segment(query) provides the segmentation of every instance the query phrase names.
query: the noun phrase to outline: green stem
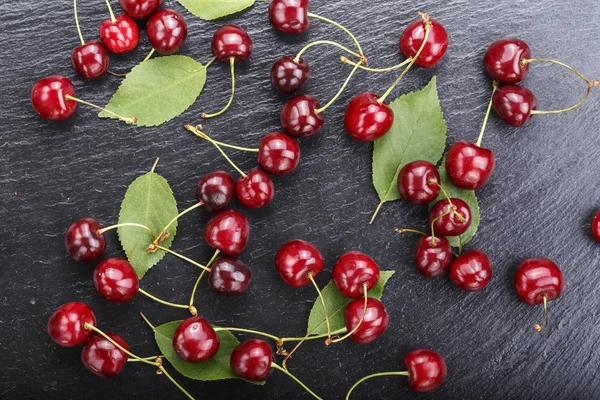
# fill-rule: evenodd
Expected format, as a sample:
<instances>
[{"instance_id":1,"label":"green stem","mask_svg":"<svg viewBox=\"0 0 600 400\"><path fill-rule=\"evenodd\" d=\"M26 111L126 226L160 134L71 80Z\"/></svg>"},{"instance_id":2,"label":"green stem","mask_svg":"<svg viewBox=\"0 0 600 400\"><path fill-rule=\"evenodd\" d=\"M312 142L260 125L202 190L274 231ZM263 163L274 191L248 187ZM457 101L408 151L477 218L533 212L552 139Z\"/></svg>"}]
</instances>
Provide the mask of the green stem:
<instances>
[{"instance_id":1,"label":"green stem","mask_svg":"<svg viewBox=\"0 0 600 400\"><path fill-rule=\"evenodd\" d=\"M205 204L202 202L197 202L197 203L181 212L170 221L162 230L158 236L153 242L154 244L158 245L158 241L160 241L164 234L167 232L168 228L180 218L189 212Z\"/></svg>"},{"instance_id":2,"label":"green stem","mask_svg":"<svg viewBox=\"0 0 600 400\"><path fill-rule=\"evenodd\" d=\"M210 273L210 269L203 265L185 256L174 251L159 245L155 247L159 250L161 250L173 255L190 263Z\"/></svg>"},{"instance_id":3,"label":"green stem","mask_svg":"<svg viewBox=\"0 0 600 400\"><path fill-rule=\"evenodd\" d=\"M189 399L194 400L194 397L181 386L166 370L161 364L159 368L162 373L183 393L189 398Z\"/></svg>"},{"instance_id":4,"label":"green stem","mask_svg":"<svg viewBox=\"0 0 600 400\"><path fill-rule=\"evenodd\" d=\"M401 63L391 67L385 68L372 68L364 66L360 63L356 63L350 60L346 56L341 56L340 59L341 62L355 66L359 65L358 66L359 69L364 70L370 72L380 73L393 71L402 67L411 62L411 58L407 59Z\"/></svg>"},{"instance_id":5,"label":"green stem","mask_svg":"<svg viewBox=\"0 0 600 400\"><path fill-rule=\"evenodd\" d=\"M144 62L150 59L154 53L155 51L155 50L153 47L147 56L146 56L142 62Z\"/></svg>"},{"instance_id":6,"label":"green stem","mask_svg":"<svg viewBox=\"0 0 600 400\"><path fill-rule=\"evenodd\" d=\"M137 356L124 348L107 335L101 330L94 326L86 322L83 327L86 329L92 330L98 334L102 336L111 343L130 357L138 360L147 364L154 366L158 366L158 363L149 361Z\"/></svg>"},{"instance_id":7,"label":"green stem","mask_svg":"<svg viewBox=\"0 0 600 400\"><path fill-rule=\"evenodd\" d=\"M433 219L431 222L431 246L433 247L436 245L435 236L434 224L440 219L450 214L452 211L450 208L449 210Z\"/></svg>"},{"instance_id":8,"label":"green stem","mask_svg":"<svg viewBox=\"0 0 600 400\"><path fill-rule=\"evenodd\" d=\"M356 332L359 328L363 322L366 315L368 304L368 296L367 283L363 283L364 301L364 307L363 314L361 318L357 324L351 331L346 333L347 334L343 336L331 341L331 343L337 343L342 341L346 339Z\"/></svg>"},{"instance_id":9,"label":"green stem","mask_svg":"<svg viewBox=\"0 0 600 400\"><path fill-rule=\"evenodd\" d=\"M115 17L111 6L109 2L109 0L105 0L106 4L107 5L110 16L111 21L112 23L116 23L117 22Z\"/></svg>"},{"instance_id":10,"label":"green stem","mask_svg":"<svg viewBox=\"0 0 600 400\"><path fill-rule=\"evenodd\" d=\"M418 230L403 228L398 228L394 230L398 233L407 233L407 232L419 234L424 236L428 235L426 233Z\"/></svg>"},{"instance_id":11,"label":"green stem","mask_svg":"<svg viewBox=\"0 0 600 400\"><path fill-rule=\"evenodd\" d=\"M385 202L385 201L382 200L377 207L369 223L369 224L373 224L373 223L379 212Z\"/></svg>"},{"instance_id":12,"label":"green stem","mask_svg":"<svg viewBox=\"0 0 600 400\"><path fill-rule=\"evenodd\" d=\"M81 45L84 45L85 43L80 27L79 21L78 19L77 4L77 0L74 0L74 16L77 30L81 43Z\"/></svg>"},{"instance_id":13,"label":"green stem","mask_svg":"<svg viewBox=\"0 0 600 400\"><path fill-rule=\"evenodd\" d=\"M165 301L151 294L140 288L137 290L142 294L155 301L161 304L176 308L184 309L188 309L191 307L188 305L177 304Z\"/></svg>"},{"instance_id":14,"label":"green stem","mask_svg":"<svg viewBox=\"0 0 600 400\"><path fill-rule=\"evenodd\" d=\"M282 372L292 379L302 387L310 394L315 398L319 400L323 399L317 395L311 390L302 382L287 370L281 367L277 364L273 362L271 365L273 368L278 370Z\"/></svg>"},{"instance_id":15,"label":"green stem","mask_svg":"<svg viewBox=\"0 0 600 400\"><path fill-rule=\"evenodd\" d=\"M305 46L297 55L294 59L296 63L300 61L301 56L309 49L314 46L321 45L332 45L337 47L346 52L355 56L359 58L361 57L361 55L336 42L328 40L319 40L312 42Z\"/></svg>"},{"instance_id":16,"label":"green stem","mask_svg":"<svg viewBox=\"0 0 600 400\"><path fill-rule=\"evenodd\" d=\"M338 99L343 92L347 86L352 77L358 69L358 65L356 65L352 70L348 77L346 79L344 83L335 96L324 106L316 110L315 109L315 113L319 114L326 110L328 108Z\"/></svg>"},{"instance_id":17,"label":"green stem","mask_svg":"<svg viewBox=\"0 0 600 400\"><path fill-rule=\"evenodd\" d=\"M321 302L325 318L327 329L328 336L326 344L327 343L328 345L331 341L331 329L327 309L324 298L311 272L310 274L309 272L308 277L318 294L318 296Z\"/></svg>"},{"instance_id":18,"label":"green stem","mask_svg":"<svg viewBox=\"0 0 600 400\"><path fill-rule=\"evenodd\" d=\"M209 261L206 265L206 266L208 269L219 255L220 254L220 250L216 249L214 253L210 260Z\"/></svg>"},{"instance_id":19,"label":"green stem","mask_svg":"<svg viewBox=\"0 0 600 400\"><path fill-rule=\"evenodd\" d=\"M329 336L329 334L334 335L342 334L347 332L347 329L344 327L332 332L328 333L311 336L299 337L295 337L283 338L279 339L280 343L289 342L294 342L298 341L311 340L323 338Z\"/></svg>"},{"instance_id":20,"label":"green stem","mask_svg":"<svg viewBox=\"0 0 600 400\"><path fill-rule=\"evenodd\" d=\"M150 228L144 225L135 223L122 223L113 225L101 229L96 233L101 234L103 234L108 231L122 227L137 227L142 228L148 231L152 237L153 241L155 238L155 236Z\"/></svg>"},{"instance_id":21,"label":"green stem","mask_svg":"<svg viewBox=\"0 0 600 400\"><path fill-rule=\"evenodd\" d=\"M243 328L223 327L217 327L213 329L217 332L221 331L240 332L250 334L257 335L265 337L272 339L278 343L281 339L278 337L264 332L248 329Z\"/></svg>"},{"instance_id":22,"label":"green stem","mask_svg":"<svg viewBox=\"0 0 600 400\"><path fill-rule=\"evenodd\" d=\"M235 94L235 58L231 56L230 61L231 84L231 94L228 102L224 108L216 113L210 114L202 113L201 117L205 119L216 117L222 115L231 105L233 101Z\"/></svg>"},{"instance_id":23,"label":"green stem","mask_svg":"<svg viewBox=\"0 0 600 400\"><path fill-rule=\"evenodd\" d=\"M212 57L206 65L205 68L207 69L213 64L216 59L216 57L213 57L213 59Z\"/></svg>"},{"instance_id":24,"label":"green stem","mask_svg":"<svg viewBox=\"0 0 600 400\"><path fill-rule=\"evenodd\" d=\"M318 19L331 24L339 28L349 35L356 45L360 55L363 55L364 53L360 44L354 35L346 28L342 25L334 21L329 19L310 12L309 11L308 16L309 17L310 17Z\"/></svg>"},{"instance_id":25,"label":"green stem","mask_svg":"<svg viewBox=\"0 0 600 400\"><path fill-rule=\"evenodd\" d=\"M140 315L141 317L148 326L154 331L156 330L152 323L151 323L145 315L141 312L140 311Z\"/></svg>"},{"instance_id":26,"label":"green stem","mask_svg":"<svg viewBox=\"0 0 600 400\"><path fill-rule=\"evenodd\" d=\"M192 307L194 303L196 294L197 288L200 282L204 275L207 271L205 270L203 270L197 279L194 285L190 299L189 306Z\"/></svg>"},{"instance_id":27,"label":"green stem","mask_svg":"<svg viewBox=\"0 0 600 400\"><path fill-rule=\"evenodd\" d=\"M128 359L127 362L140 362L140 359L143 360L150 361L155 360L159 358L164 358L164 356L163 355L159 355L157 356L145 357L139 359L131 358Z\"/></svg>"},{"instance_id":28,"label":"green stem","mask_svg":"<svg viewBox=\"0 0 600 400\"><path fill-rule=\"evenodd\" d=\"M375 377L390 376L409 376L409 372L407 371L401 371L397 372L385 372L372 374L364 377L358 381L351 387L346 396L346 400L349 400L350 396L352 392L358 385L367 380Z\"/></svg>"},{"instance_id":29,"label":"green stem","mask_svg":"<svg viewBox=\"0 0 600 400\"><path fill-rule=\"evenodd\" d=\"M66 96L65 94L65 99L74 101L94 108L103 111L128 124L136 124L138 120L134 117L123 117L117 114L106 109L89 102L76 98L68 94Z\"/></svg>"},{"instance_id":30,"label":"green stem","mask_svg":"<svg viewBox=\"0 0 600 400\"><path fill-rule=\"evenodd\" d=\"M535 324L534 327L536 331L541 332L548 328L549 322L549 318L548 305L547 300L548 302L547 295L545 294L541 294L542 298L543 298L544 316L544 325L542 326L539 324Z\"/></svg>"},{"instance_id":31,"label":"green stem","mask_svg":"<svg viewBox=\"0 0 600 400\"><path fill-rule=\"evenodd\" d=\"M484 120L480 133L480 134L476 143L476 146L480 147L482 142L483 136L488 122L492 107L493 103L493 97L495 93L498 88L499 84L498 82L494 80L493 83L493 87L492 94L490 100Z\"/></svg>"}]
</instances>

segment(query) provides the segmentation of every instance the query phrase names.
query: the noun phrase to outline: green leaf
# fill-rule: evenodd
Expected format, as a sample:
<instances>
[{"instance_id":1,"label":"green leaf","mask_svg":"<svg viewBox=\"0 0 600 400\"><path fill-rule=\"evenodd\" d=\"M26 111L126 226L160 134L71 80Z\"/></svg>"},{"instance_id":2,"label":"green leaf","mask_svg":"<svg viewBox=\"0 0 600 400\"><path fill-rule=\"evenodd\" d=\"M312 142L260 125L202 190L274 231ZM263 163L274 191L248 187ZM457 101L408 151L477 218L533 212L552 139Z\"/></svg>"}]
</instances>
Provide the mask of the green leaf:
<instances>
[{"instance_id":1,"label":"green leaf","mask_svg":"<svg viewBox=\"0 0 600 400\"><path fill-rule=\"evenodd\" d=\"M324 298L327 309L332 331L338 330L345 327L343 314L346 307L353 300L345 297L339 293L333 281L331 281L322 289L322 294ZM308 322L307 334L315 335L327 333L327 327L321 301L317 298L311 310ZM370 298L381 299L384 287L395 271L381 271L379 282L368 292Z\"/></svg>"},{"instance_id":2,"label":"green leaf","mask_svg":"<svg viewBox=\"0 0 600 400\"><path fill-rule=\"evenodd\" d=\"M171 220L178 215L177 205L172 191L167 181L161 176L152 171L135 179L129 186L122 202L118 224L135 223L144 225L151 229L154 235L158 235ZM142 228L129 226L120 226L118 230L119 239L129 261L140 279L144 276L147 271L164 257L165 253L162 249L150 254L146 250L148 245L152 242L152 238L148 231ZM175 222L168 228L169 236L161 243L161 247L170 248L176 232L177 222Z\"/></svg>"},{"instance_id":3,"label":"green leaf","mask_svg":"<svg viewBox=\"0 0 600 400\"><path fill-rule=\"evenodd\" d=\"M124 117L134 117L138 119L137 126L156 126L164 123L180 115L194 103L200 94L206 81L206 67L198 63L190 57L179 55L174 55L154 58L143 62L134 67L121 84L107 105L105 109ZM116 118L103 111L98 114L102 118Z\"/></svg>"},{"instance_id":4,"label":"green leaf","mask_svg":"<svg viewBox=\"0 0 600 400\"><path fill-rule=\"evenodd\" d=\"M181 359L174 350L172 342L174 334L182 320L167 323L156 327L154 333L156 342L161 352L177 371L186 377L191 379L205 381L210 381L226 379L242 379L233 372L230 367L230 356L236 346L240 344L237 338L229 331L221 331L217 332L220 340L220 346L218 351L213 358L205 362L197 364L188 362ZM247 381L256 384L264 384L264 382Z\"/></svg>"},{"instance_id":5,"label":"green leaf","mask_svg":"<svg viewBox=\"0 0 600 400\"><path fill-rule=\"evenodd\" d=\"M178 0L179 3L186 8L189 12L202 19L207 20L213 20L227 16L244 10L252 6L255 2L255 0Z\"/></svg>"}]
</instances>

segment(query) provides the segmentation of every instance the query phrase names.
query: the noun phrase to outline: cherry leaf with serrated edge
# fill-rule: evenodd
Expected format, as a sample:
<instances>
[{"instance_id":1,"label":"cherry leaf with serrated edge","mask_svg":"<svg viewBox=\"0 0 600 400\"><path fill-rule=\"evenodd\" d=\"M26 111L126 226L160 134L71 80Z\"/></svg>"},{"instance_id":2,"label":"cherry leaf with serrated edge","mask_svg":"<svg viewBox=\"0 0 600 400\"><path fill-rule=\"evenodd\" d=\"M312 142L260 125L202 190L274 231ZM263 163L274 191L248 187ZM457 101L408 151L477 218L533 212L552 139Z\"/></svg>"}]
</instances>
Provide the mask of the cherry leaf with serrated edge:
<instances>
[{"instance_id":1,"label":"cherry leaf with serrated edge","mask_svg":"<svg viewBox=\"0 0 600 400\"><path fill-rule=\"evenodd\" d=\"M197 17L206 20L214 20L233 14L240 12L252 6L256 0L178 0L178 2L190 12Z\"/></svg>"},{"instance_id":2,"label":"cherry leaf with serrated edge","mask_svg":"<svg viewBox=\"0 0 600 400\"><path fill-rule=\"evenodd\" d=\"M343 296L337 289L333 281L330 281L321 291L324 298L332 331L338 330L345 327L344 315L344 311L347 305L353 301L353 300ZM318 335L327 333L327 327L321 301L318 297L314 303L308 320L307 335ZM384 287L395 271L381 271L379 281L368 293L369 297L380 300L382 296Z\"/></svg>"},{"instance_id":3,"label":"cherry leaf with serrated edge","mask_svg":"<svg viewBox=\"0 0 600 400\"><path fill-rule=\"evenodd\" d=\"M137 118L137 126L155 126L160 125L178 116L187 110L196 100L202 91L206 81L206 67L189 57L180 55L158 57L142 62L133 68L127 75L107 105L106 109L120 116ZM114 116L103 111L98 114L102 118L115 118Z\"/></svg>"}]
</instances>

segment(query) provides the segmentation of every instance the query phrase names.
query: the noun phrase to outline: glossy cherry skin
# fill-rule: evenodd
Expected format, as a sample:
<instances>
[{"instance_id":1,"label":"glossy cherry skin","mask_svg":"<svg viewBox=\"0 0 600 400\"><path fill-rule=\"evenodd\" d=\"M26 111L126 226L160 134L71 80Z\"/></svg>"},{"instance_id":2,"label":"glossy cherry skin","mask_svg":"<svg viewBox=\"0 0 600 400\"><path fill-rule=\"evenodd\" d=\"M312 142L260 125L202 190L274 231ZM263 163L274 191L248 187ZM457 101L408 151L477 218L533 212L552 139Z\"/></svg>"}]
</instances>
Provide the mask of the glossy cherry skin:
<instances>
[{"instance_id":1,"label":"glossy cherry skin","mask_svg":"<svg viewBox=\"0 0 600 400\"><path fill-rule=\"evenodd\" d=\"M52 340L58 344L65 347L71 347L79 345L86 341L93 331L84 328L85 322L96 327L96 318L94 313L88 305L78 302L71 302L63 305L56 310L49 319L47 325L47 330Z\"/></svg>"},{"instance_id":2,"label":"glossy cherry skin","mask_svg":"<svg viewBox=\"0 0 600 400\"><path fill-rule=\"evenodd\" d=\"M72 53L71 58L72 64L76 72L81 76L88 79L94 79L103 75L108 70L110 61L108 52L102 43L98 41L91 41L75 48Z\"/></svg>"},{"instance_id":3,"label":"glossy cherry skin","mask_svg":"<svg viewBox=\"0 0 600 400\"><path fill-rule=\"evenodd\" d=\"M256 381L262 381L269 377L272 371L273 353L269 344L263 340L251 339L243 342L234 349L230 357L230 366L235 374L245 379Z\"/></svg>"},{"instance_id":4,"label":"glossy cherry skin","mask_svg":"<svg viewBox=\"0 0 600 400\"><path fill-rule=\"evenodd\" d=\"M492 277L492 264L488 256L483 252L479 250L470 250L465 252L455 259L452 263L449 270L449 276L453 284L463 290L468 291L478 291L486 287L489 283Z\"/></svg>"},{"instance_id":5,"label":"glossy cherry skin","mask_svg":"<svg viewBox=\"0 0 600 400\"><path fill-rule=\"evenodd\" d=\"M147 18L157 11L161 4L163 0L119 0L120 8L130 17L136 19L145 19Z\"/></svg>"},{"instance_id":6,"label":"glossy cherry skin","mask_svg":"<svg viewBox=\"0 0 600 400\"><path fill-rule=\"evenodd\" d=\"M515 287L517 294L522 301L529 305L535 305L543 303L544 294L549 301L557 298L561 295L564 288L564 278L560 269L555 263L548 259L544 258L537 258L533 259L529 259L520 264L515 275Z\"/></svg>"},{"instance_id":7,"label":"glossy cherry skin","mask_svg":"<svg viewBox=\"0 0 600 400\"><path fill-rule=\"evenodd\" d=\"M356 331L349 338L354 342L360 344L367 344L377 339L384 332L387 327L389 320L385 306L378 300L368 297L366 313L364 311L364 299L357 299L348 304L344 312L345 325L348 332L352 331L359 323L364 314L364 319Z\"/></svg>"},{"instance_id":8,"label":"glossy cherry skin","mask_svg":"<svg viewBox=\"0 0 600 400\"><path fill-rule=\"evenodd\" d=\"M485 69L491 78L501 83L512 84L521 82L528 74L529 64L522 64L521 60L531 58L531 51L528 45L524 42L515 38L505 38L492 43L489 47L484 57L484 65Z\"/></svg>"},{"instance_id":9,"label":"glossy cherry skin","mask_svg":"<svg viewBox=\"0 0 600 400\"><path fill-rule=\"evenodd\" d=\"M366 283L366 290L367 292L376 285L379 280L380 274L379 268L373 259L364 253L357 251L349 251L338 258L332 272L332 279L338 290L344 296L353 299L362 298L365 294L363 287Z\"/></svg>"},{"instance_id":10,"label":"glossy cherry skin","mask_svg":"<svg viewBox=\"0 0 600 400\"><path fill-rule=\"evenodd\" d=\"M218 59L224 62L229 62L230 57L239 61L245 61L250 57L253 48L252 41L250 37L245 30L235 25L224 25L215 32L212 42L212 51L214 56Z\"/></svg>"},{"instance_id":11,"label":"glossy cherry skin","mask_svg":"<svg viewBox=\"0 0 600 400\"><path fill-rule=\"evenodd\" d=\"M314 112L321 107L319 103L314 97L307 95L299 95L286 102L281 110L280 117L281 124L284 132L294 137L300 138L313 136L319 132L323 125L323 118L321 114Z\"/></svg>"},{"instance_id":12,"label":"glossy cherry skin","mask_svg":"<svg viewBox=\"0 0 600 400\"><path fill-rule=\"evenodd\" d=\"M260 169L256 169L249 172L246 177L240 177L236 182L235 187L236 195L241 204L246 207L256 209L261 208L269 204L272 200L274 196L274 186L270 177L265 172Z\"/></svg>"},{"instance_id":13,"label":"glossy cherry skin","mask_svg":"<svg viewBox=\"0 0 600 400\"><path fill-rule=\"evenodd\" d=\"M277 60L274 64L271 71L271 78L272 86L279 92L285 94L290 94L295 92L301 88L308 80L310 76L310 68L308 62L301 58L297 61L295 61L295 57L289 56L284 56Z\"/></svg>"},{"instance_id":14,"label":"glossy cherry skin","mask_svg":"<svg viewBox=\"0 0 600 400\"><path fill-rule=\"evenodd\" d=\"M261 168L271 174L280 176L292 173L296 168L300 159L300 148L297 142L292 138L285 134L276 132L265 135L259 144L258 162Z\"/></svg>"},{"instance_id":15,"label":"glossy cherry skin","mask_svg":"<svg viewBox=\"0 0 600 400\"><path fill-rule=\"evenodd\" d=\"M221 256L215 260L211 266L211 271L208 279L208 283L212 290L222 295L233 296L239 295L245 292L251 280L251 272L247 265L241 261L231 257Z\"/></svg>"},{"instance_id":16,"label":"glossy cherry skin","mask_svg":"<svg viewBox=\"0 0 600 400\"><path fill-rule=\"evenodd\" d=\"M302 287L310 284L311 282L309 275L315 276L319 274L323 268L324 262L321 254L317 248L311 244L303 240L292 240L283 245L276 254L275 261L277 270L284 281L292 287Z\"/></svg>"},{"instance_id":17,"label":"glossy cherry skin","mask_svg":"<svg viewBox=\"0 0 600 400\"><path fill-rule=\"evenodd\" d=\"M275 29L287 34L300 34L305 32L309 27L309 20L308 16L309 8L309 0L273 0L270 5L269 10L269 16L271 23Z\"/></svg>"},{"instance_id":18,"label":"glossy cherry skin","mask_svg":"<svg viewBox=\"0 0 600 400\"><path fill-rule=\"evenodd\" d=\"M112 302L119 303L127 302L135 297L139 288L139 281L136 273L131 265L125 260L117 258L109 258L99 263L95 269L93 277L94 284L97 290L103 297Z\"/></svg>"},{"instance_id":19,"label":"glossy cherry skin","mask_svg":"<svg viewBox=\"0 0 600 400\"><path fill-rule=\"evenodd\" d=\"M447 236L458 236L463 234L469 227L471 223L471 211L469 205L462 200L453 197L451 200L456 212L462 216L465 221L464 222L459 219L453 211L438 220L434 223L434 230L436 234ZM435 218L442 215L452 208L446 198L436 203L430 210L429 219L430 225Z\"/></svg>"},{"instance_id":20,"label":"glossy cherry skin","mask_svg":"<svg viewBox=\"0 0 600 400\"><path fill-rule=\"evenodd\" d=\"M197 185L197 195L198 201L204 203L203 207L207 210L215 212L220 211L226 208L233 195L234 189L234 185L233 178L227 173L223 171L216 171L203 176Z\"/></svg>"},{"instance_id":21,"label":"glossy cherry skin","mask_svg":"<svg viewBox=\"0 0 600 400\"><path fill-rule=\"evenodd\" d=\"M382 137L391 129L394 119L394 114L390 107L384 102L380 104L378 101L379 97L372 93L366 92L358 95L353 98L348 105L345 112L344 123L346 131L355 139L362 142L372 142Z\"/></svg>"},{"instance_id":22,"label":"glossy cherry skin","mask_svg":"<svg viewBox=\"0 0 600 400\"><path fill-rule=\"evenodd\" d=\"M214 216L208 223L205 229L205 240L208 245L230 256L235 256L242 252L247 243L250 229L248 221L244 215L234 210L225 210Z\"/></svg>"},{"instance_id":23,"label":"glossy cherry skin","mask_svg":"<svg viewBox=\"0 0 600 400\"><path fill-rule=\"evenodd\" d=\"M106 48L111 52L117 54L121 54L129 52L136 48L139 40L139 31L136 23L129 17L125 15L119 15L115 17L116 21L113 23L110 18L102 22L100 26L99 33L101 39Z\"/></svg>"},{"instance_id":24,"label":"glossy cherry skin","mask_svg":"<svg viewBox=\"0 0 600 400\"><path fill-rule=\"evenodd\" d=\"M498 88L494 94L492 99L493 107L495 111L503 121L512 126L517 127L523 126L532 116L532 111L537 109L538 105L537 99L533 93L528 89L524 87L515 85L503 85Z\"/></svg>"},{"instance_id":25,"label":"glossy cherry skin","mask_svg":"<svg viewBox=\"0 0 600 400\"><path fill-rule=\"evenodd\" d=\"M75 96L73 84L69 79L63 76L56 75L43 78L36 82L32 89L30 96L32 105L37 114L41 117L47 120L63 120L69 118L75 111L77 106L77 102L65 98L66 95Z\"/></svg>"},{"instance_id":26,"label":"glossy cherry skin","mask_svg":"<svg viewBox=\"0 0 600 400\"><path fill-rule=\"evenodd\" d=\"M437 198L440 192L440 177L437 168L430 162L420 160L409 163L402 168L399 173L397 182L398 188L401 198L410 203L418 205L428 204Z\"/></svg>"},{"instance_id":27,"label":"glossy cherry skin","mask_svg":"<svg viewBox=\"0 0 600 400\"><path fill-rule=\"evenodd\" d=\"M193 363L200 363L210 359L218 352L220 345L220 340L218 335L208 321L198 316L193 316L181 322L174 334L172 343L175 351L182 360Z\"/></svg>"},{"instance_id":28,"label":"glossy cherry skin","mask_svg":"<svg viewBox=\"0 0 600 400\"><path fill-rule=\"evenodd\" d=\"M444 382L447 372L447 368L444 360L440 354L431 350L422 349L409 352L404 359L404 364L409 373L408 382L410 389L416 392L426 392L434 390Z\"/></svg>"},{"instance_id":29,"label":"glossy cherry skin","mask_svg":"<svg viewBox=\"0 0 600 400\"><path fill-rule=\"evenodd\" d=\"M421 274L427 277L436 277L442 275L450 266L452 262L452 249L450 243L445 237L437 236L432 240L431 234L423 237L417 242L415 257L415 261L418 269Z\"/></svg>"},{"instance_id":30,"label":"glossy cherry skin","mask_svg":"<svg viewBox=\"0 0 600 400\"><path fill-rule=\"evenodd\" d=\"M598 211L594 216L592 220L591 228L594 239L598 242L600 242L600 211Z\"/></svg>"},{"instance_id":31,"label":"glossy cherry skin","mask_svg":"<svg viewBox=\"0 0 600 400\"><path fill-rule=\"evenodd\" d=\"M85 367L96 375L107 378L113 378L120 374L128 359L128 355L104 337L100 335L95 335L90 338L82 349L81 360ZM121 337L109 331L104 333L125 349L129 350L128 343Z\"/></svg>"},{"instance_id":32,"label":"glossy cherry skin","mask_svg":"<svg viewBox=\"0 0 600 400\"><path fill-rule=\"evenodd\" d=\"M431 19L430 21L431 25L427 42L424 47L415 64L423 68L429 68L434 66L442 60L448 47L448 36L446 30L437 20ZM419 50L423 42L425 34L424 23L422 19L418 19L407 26L401 35L400 40L400 51L407 58L415 56Z\"/></svg>"},{"instance_id":33,"label":"glossy cherry skin","mask_svg":"<svg viewBox=\"0 0 600 400\"><path fill-rule=\"evenodd\" d=\"M448 152L445 165L447 174L452 183L457 187L470 190L474 190L479 188L486 184L494 171L495 163L494 153L488 149L480 147L472 143L465 141L460 141L453 145Z\"/></svg>"},{"instance_id":34,"label":"glossy cherry skin","mask_svg":"<svg viewBox=\"0 0 600 400\"><path fill-rule=\"evenodd\" d=\"M187 37L187 23L182 15L171 9L163 9L153 14L147 21L146 28L148 38L153 48L159 53L163 55L168 55L178 52Z\"/></svg>"},{"instance_id":35,"label":"glossy cherry skin","mask_svg":"<svg viewBox=\"0 0 600 400\"><path fill-rule=\"evenodd\" d=\"M76 221L68 228L65 237L65 245L67 253L76 261L89 262L96 260L102 255L106 247L106 242L104 236L98 232L101 228L100 224L95 220L91 218L84 218Z\"/></svg>"}]
</instances>

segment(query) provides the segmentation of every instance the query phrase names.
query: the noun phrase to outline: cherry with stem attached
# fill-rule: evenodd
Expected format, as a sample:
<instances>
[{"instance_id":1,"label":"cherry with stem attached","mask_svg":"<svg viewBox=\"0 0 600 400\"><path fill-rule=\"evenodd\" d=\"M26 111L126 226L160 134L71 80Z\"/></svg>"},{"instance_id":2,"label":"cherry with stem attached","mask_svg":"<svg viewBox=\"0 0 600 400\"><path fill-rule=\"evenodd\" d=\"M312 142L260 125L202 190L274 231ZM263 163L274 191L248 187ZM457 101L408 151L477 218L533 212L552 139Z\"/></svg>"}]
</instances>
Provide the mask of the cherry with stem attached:
<instances>
[{"instance_id":1,"label":"cherry with stem attached","mask_svg":"<svg viewBox=\"0 0 600 400\"><path fill-rule=\"evenodd\" d=\"M126 15L121 15L115 16L111 6L109 0L105 0L110 14L110 18L102 22L99 29L99 34L102 41L108 50L116 54L122 54L132 51L137 46L139 39L139 32L136 22Z\"/></svg>"},{"instance_id":2,"label":"cherry with stem attached","mask_svg":"<svg viewBox=\"0 0 600 400\"><path fill-rule=\"evenodd\" d=\"M421 274L427 277L438 277L448 270L452 262L452 258L453 254L451 245L445 237L441 236L435 236L434 231L429 235L423 232L416 230L403 228L395 231L399 233L404 233L408 232L420 234L422 236L417 243L415 253L415 262L418 269Z\"/></svg>"},{"instance_id":3,"label":"cherry with stem attached","mask_svg":"<svg viewBox=\"0 0 600 400\"><path fill-rule=\"evenodd\" d=\"M78 34L82 45L77 47L72 51L71 58L72 64L76 72L84 78L93 79L97 78L103 75L109 69L110 60L108 52L102 43L98 41L91 41L86 43L83 37L79 23L77 8L77 0L73 0L74 17Z\"/></svg>"}]
</instances>

